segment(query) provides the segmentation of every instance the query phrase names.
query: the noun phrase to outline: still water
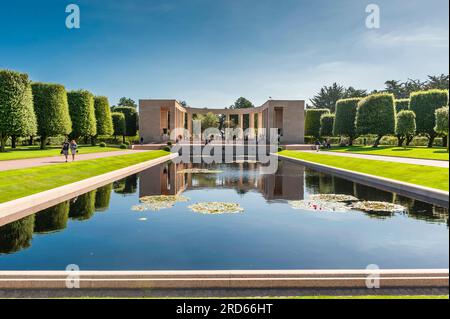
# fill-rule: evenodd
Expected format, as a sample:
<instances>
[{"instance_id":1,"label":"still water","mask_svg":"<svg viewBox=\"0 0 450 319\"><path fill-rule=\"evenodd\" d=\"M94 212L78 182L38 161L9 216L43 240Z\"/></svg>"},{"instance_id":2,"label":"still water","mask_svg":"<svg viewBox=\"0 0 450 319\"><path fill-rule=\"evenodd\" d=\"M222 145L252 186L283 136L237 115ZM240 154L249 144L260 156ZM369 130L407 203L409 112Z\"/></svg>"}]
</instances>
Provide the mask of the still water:
<instances>
[{"instance_id":1,"label":"still water","mask_svg":"<svg viewBox=\"0 0 450 319\"><path fill-rule=\"evenodd\" d=\"M186 165L167 162L121 180L0 228L0 270L64 270L68 264L76 264L83 270L190 270L267 269L362 269L373 263L383 269L402 268L449 268L449 247L448 208L439 207L318 172L290 162L280 162L277 174L264 175L260 173L259 164L250 162L219 165ZM349 194L361 200L382 201L403 205L408 210L391 214L368 213L352 210L343 212L295 209L290 202L304 199L313 194ZM191 204L214 201L239 204L243 211L231 214L202 214L188 209ZM154 211L139 211L140 199L147 196L179 194L187 199ZM185 169L210 169L208 174Z\"/></svg>"}]
</instances>

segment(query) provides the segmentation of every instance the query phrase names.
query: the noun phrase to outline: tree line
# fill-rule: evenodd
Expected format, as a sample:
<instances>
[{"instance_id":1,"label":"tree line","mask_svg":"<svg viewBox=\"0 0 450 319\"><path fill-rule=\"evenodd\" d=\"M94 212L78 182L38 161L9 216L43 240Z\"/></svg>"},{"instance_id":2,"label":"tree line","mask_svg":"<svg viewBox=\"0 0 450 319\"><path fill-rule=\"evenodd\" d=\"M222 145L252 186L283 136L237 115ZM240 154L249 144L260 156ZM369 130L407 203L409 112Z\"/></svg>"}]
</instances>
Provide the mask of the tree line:
<instances>
[{"instance_id":1,"label":"tree line","mask_svg":"<svg viewBox=\"0 0 450 319\"><path fill-rule=\"evenodd\" d=\"M66 91L65 87L60 84L32 82L27 74L8 70L0 70L0 151L4 153L7 140L10 138L14 149L17 137L29 137L32 145L34 136L40 136L40 148L44 149L50 137L64 135L71 139L85 138L86 142L89 138L94 146L99 136L122 136L125 143L125 136L135 136L138 128L138 115L135 102L130 99L122 98L117 106L111 108L107 96L97 96L86 90Z\"/></svg>"}]
</instances>

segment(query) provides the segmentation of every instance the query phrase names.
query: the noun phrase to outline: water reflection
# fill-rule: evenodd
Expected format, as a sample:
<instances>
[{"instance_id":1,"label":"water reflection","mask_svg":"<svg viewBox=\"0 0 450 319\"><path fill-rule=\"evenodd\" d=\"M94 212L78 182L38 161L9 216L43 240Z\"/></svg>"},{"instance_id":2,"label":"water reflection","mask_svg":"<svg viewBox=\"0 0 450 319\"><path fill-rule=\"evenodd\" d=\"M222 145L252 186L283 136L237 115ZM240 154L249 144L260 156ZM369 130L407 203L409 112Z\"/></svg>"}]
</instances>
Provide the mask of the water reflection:
<instances>
[{"instance_id":1,"label":"water reflection","mask_svg":"<svg viewBox=\"0 0 450 319\"><path fill-rule=\"evenodd\" d=\"M43 233L54 232L62 230L66 228L69 215L70 203L67 201L50 208L40 212L40 213L35 215L34 232L39 233Z\"/></svg>"},{"instance_id":2,"label":"water reflection","mask_svg":"<svg viewBox=\"0 0 450 319\"><path fill-rule=\"evenodd\" d=\"M98 212L106 211L109 209L111 193L112 191L112 184L108 184L108 185L101 187L96 190L95 199L95 210Z\"/></svg>"},{"instance_id":3,"label":"water reflection","mask_svg":"<svg viewBox=\"0 0 450 319\"><path fill-rule=\"evenodd\" d=\"M95 197L96 191L92 191L85 194L79 196L71 200L70 203L69 218L76 220L88 220L94 215L95 211Z\"/></svg>"},{"instance_id":4,"label":"water reflection","mask_svg":"<svg viewBox=\"0 0 450 319\"><path fill-rule=\"evenodd\" d=\"M121 180L117 181L113 183L113 188L115 193L124 195L133 194L137 191L137 180L138 178L136 174L127 177Z\"/></svg>"},{"instance_id":5,"label":"water reflection","mask_svg":"<svg viewBox=\"0 0 450 319\"><path fill-rule=\"evenodd\" d=\"M30 247L33 234L35 220L35 216L31 215L22 219L0 227L0 253L6 254L11 253L17 252L23 249Z\"/></svg>"}]
</instances>

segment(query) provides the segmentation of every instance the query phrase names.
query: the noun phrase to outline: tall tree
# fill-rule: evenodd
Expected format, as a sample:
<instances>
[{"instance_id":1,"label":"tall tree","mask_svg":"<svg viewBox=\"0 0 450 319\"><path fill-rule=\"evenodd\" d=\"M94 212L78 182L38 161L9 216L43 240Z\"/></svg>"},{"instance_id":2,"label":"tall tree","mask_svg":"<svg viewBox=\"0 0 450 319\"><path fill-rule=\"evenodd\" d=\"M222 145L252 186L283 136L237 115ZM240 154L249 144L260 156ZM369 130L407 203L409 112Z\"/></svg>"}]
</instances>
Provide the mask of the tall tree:
<instances>
[{"instance_id":1,"label":"tall tree","mask_svg":"<svg viewBox=\"0 0 450 319\"><path fill-rule=\"evenodd\" d=\"M125 132L125 136L129 136L132 137L136 136L138 127L137 128L138 119L138 115L136 109L131 107L118 107L113 111L116 112L124 113L126 125Z\"/></svg>"},{"instance_id":2,"label":"tall tree","mask_svg":"<svg viewBox=\"0 0 450 319\"><path fill-rule=\"evenodd\" d=\"M33 101L31 83L27 74L6 70L0 70L0 151L4 152L7 139L12 136L28 136L35 135L37 128L36 119L33 107Z\"/></svg>"},{"instance_id":3,"label":"tall tree","mask_svg":"<svg viewBox=\"0 0 450 319\"><path fill-rule=\"evenodd\" d=\"M123 113L117 112L112 112L111 115L113 126L113 134L116 140L118 135L123 137L123 142L125 142L125 135L126 127L125 116Z\"/></svg>"},{"instance_id":4,"label":"tall tree","mask_svg":"<svg viewBox=\"0 0 450 319\"><path fill-rule=\"evenodd\" d=\"M447 141L447 151L449 151L449 107L447 106L436 110L435 114L436 118L436 122L435 131L441 134L446 135Z\"/></svg>"},{"instance_id":5,"label":"tall tree","mask_svg":"<svg viewBox=\"0 0 450 319\"><path fill-rule=\"evenodd\" d=\"M253 103L247 99L243 97L241 97L237 99L234 104L229 107L232 109L238 109L253 108L255 107Z\"/></svg>"},{"instance_id":6,"label":"tall tree","mask_svg":"<svg viewBox=\"0 0 450 319\"><path fill-rule=\"evenodd\" d=\"M94 100L95 114L96 118L97 130L97 135L112 135L113 131L113 127L111 115L111 111L109 103L108 98L104 96L96 96Z\"/></svg>"},{"instance_id":7,"label":"tall tree","mask_svg":"<svg viewBox=\"0 0 450 319\"><path fill-rule=\"evenodd\" d=\"M334 83L330 86L325 86L321 88L319 93L317 94L310 100L314 108L324 108L329 109L333 114L335 111L336 103L338 100L350 98L359 98L367 96L368 94L366 90L358 89L351 87L345 88L344 86Z\"/></svg>"},{"instance_id":8,"label":"tall tree","mask_svg":"<svg viewBox=\"0 0 450 319\"><path fill-rule=\"evenodd\" d=\"M130 98L124 97L121 97L117 106L120 107L130 107L137 108L137 105L135 101Z\"/></svg>"},{"instance_id":9,"label":"tall tree","mask_svg":"<svg viewBox=\"0 0 450 319\"><path fill-rule=\"evenodd\" d=\"M333 134L336 136L344 136L349 138L349 145L352 146L354 140L357 136L355 122L358 104L361 100L361 98L352 98L346 99L338 100L336 104L336 115L334 123Z\"/></svg>"},{"instance_id":10,"label":"tall tree","mask_svg":"<svg viewBox=\"0 0 450 319\"><path fill-rule=\"evenodd\" d=\"M40 148L44 149L47 143L48 136L49 137L60 135L68 135L72 130L72 124L69 112L67 93L63 85L42 83L33 83L32 88L34 104L34 109L37 119L37 133L40 137Z\"/></svg>"},{"instance_id":11,"label":"tall tree","mask_svg":"<svg viewBox=\"0 0 450 319\"><path fill-rule=\"evenodd\" d=\"M432 76L428 76L428 81L426 85L427 87L427 89L433 89L448 90L449 88L449 75L442 74L440 75Z\"/></svg>"},{"instance_id":12,"label":"tall tree","mask_svg":"<svg viewBox=\"0 0 450 319\"><path fill-rule=\"evenodd\" d=\"M89 92L85 90L79 90L77 91L71 91L67 93L70 114L72 122L72 131L70 134L71 138L77 139L81 137L91 137L95 136L97 132L94 103L94 96Z\"/></svg>"}]
</instances>

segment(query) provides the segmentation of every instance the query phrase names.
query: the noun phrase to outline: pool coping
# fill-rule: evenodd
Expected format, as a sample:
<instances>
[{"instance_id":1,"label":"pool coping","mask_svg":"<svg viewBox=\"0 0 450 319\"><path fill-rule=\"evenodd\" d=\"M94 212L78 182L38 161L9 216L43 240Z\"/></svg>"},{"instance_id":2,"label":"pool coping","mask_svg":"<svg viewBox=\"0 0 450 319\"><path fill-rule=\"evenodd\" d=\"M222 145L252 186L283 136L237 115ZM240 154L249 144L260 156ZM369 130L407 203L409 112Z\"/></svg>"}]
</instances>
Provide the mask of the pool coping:
<instances>
[{"instance_id":1,"label":"pool coping","mask_svg":"<svg viewBox=\"0 0 450 319\"><path fill-rule=\"evenodd\" d=\"M285 160L293 162L300 163L323 172L331 173L337 176L353 180L355 182L369 186L380 188L384 190L398 193L407 196L412 196L420 200L434 204L445 206L449 206L449 192L441 190L404 182L396 180L349 170L326 165L282 155L273 152L272 155Z\"/></svg>"},{"instance_id":2,"label":"pool coping","mask_svg":"<svg viewBox=\"0 0 450 319\"><path fill-rule=\"evenodd\" d=\"M379 282L379 288L422 288L426 287L449 288L449 269L417 269L365 270L248 270L212 271L78 271L0 271L0 289L66 289L70 288L91 289L269 289L276 288L280 289L297 288L364 288L370 290L371 284L374 289Z\"/></svg>"},{"instance_id":3,"label":"pool coping","mask_svg":"<svg viewBox=\"0 0 450 319\"><path fill-rule=\"evenodd\" d=\"M92 177L73 183L17 199L0 204L0 226L2 226L30 215L58 204L85 193L106 185L124 177L137 173L143 170L178 157L178 153L173 153L168 155L133 165L97 176Z\"/></svg>"}]
</instances>

